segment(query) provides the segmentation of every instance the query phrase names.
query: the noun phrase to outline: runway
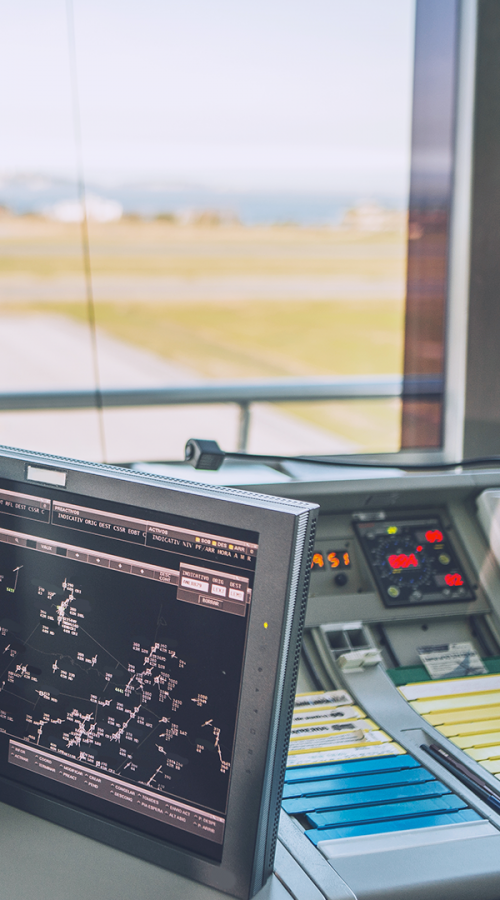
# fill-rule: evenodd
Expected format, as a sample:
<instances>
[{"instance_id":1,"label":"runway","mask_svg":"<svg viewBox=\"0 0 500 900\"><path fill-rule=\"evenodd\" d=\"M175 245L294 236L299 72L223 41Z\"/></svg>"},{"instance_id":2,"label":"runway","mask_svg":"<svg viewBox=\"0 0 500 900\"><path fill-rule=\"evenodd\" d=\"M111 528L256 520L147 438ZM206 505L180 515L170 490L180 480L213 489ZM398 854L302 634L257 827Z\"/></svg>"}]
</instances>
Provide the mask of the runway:
<instances>
[{"instance_id":1,"label":"runway","mask_svg":"<svg viewBox=\"0 0 500 900\"><path fill-rule=\"evenodd\" d=\"M215 438L226 451L236 449L240 408L228 404L106 410L103 414L105 453L100 438L98 413L92 410L62 411L7 412L0 414L0 442L6 445L94 461L125 462L137 460L177 460L183 458L184 445L189 437ZM95 388L89 328L61 315L2 315L0 330L0 390L8 392L65 389L90 389ZM357 450L357 445L283 412L270 404L257 404L253 409L249 443L249 452L292 455L339 453ZM99 374L102 388L154 387L201 383L199 376L193 371L99 332L98 337Z\"/></svg>"}]
</instances>

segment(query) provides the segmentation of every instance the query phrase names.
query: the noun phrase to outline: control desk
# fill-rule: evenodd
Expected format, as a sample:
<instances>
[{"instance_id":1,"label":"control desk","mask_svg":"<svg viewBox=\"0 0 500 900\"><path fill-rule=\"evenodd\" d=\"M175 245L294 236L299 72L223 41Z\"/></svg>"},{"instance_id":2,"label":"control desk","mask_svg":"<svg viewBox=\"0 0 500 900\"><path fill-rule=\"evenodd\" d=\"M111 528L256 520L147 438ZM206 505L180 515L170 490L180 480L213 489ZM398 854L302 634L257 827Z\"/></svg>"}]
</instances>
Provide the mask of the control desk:
<instances>
[{"instance_id":1,"label":"control desk","mask_svg":"<svg viewBox=\"0 0 500 900\"><path fill-rule=\"evenodd\" d=\"M287 486L289 495L320 501L322 511L315 543L301 665L285 783L280 839L325 897L355 896L360 900L500 898L500 472L425 473ZM353 894L337 893L313 874L318 859L325 860Z\"/></svg>"},{"instance_id":2,"label":"control desk","mask_svg":"<svg viewBox=\"0 0 500 900\"><path fill-rule=\"evenodd\" d=\"M313 559L298 688L290 741L274 875L258 895L259 900L442 900L500 900L500 470L411 473L362 471L332 474L323 466L290 464L290 482L252 486L252 490L319 502L321 510ZM0 826L4 881L13 900L32 894L44 900L66 894L80 900L91 890L110 899L171 897L212 900L226 896L10 807L2 807Z\"/></svg>"}]
</instances>

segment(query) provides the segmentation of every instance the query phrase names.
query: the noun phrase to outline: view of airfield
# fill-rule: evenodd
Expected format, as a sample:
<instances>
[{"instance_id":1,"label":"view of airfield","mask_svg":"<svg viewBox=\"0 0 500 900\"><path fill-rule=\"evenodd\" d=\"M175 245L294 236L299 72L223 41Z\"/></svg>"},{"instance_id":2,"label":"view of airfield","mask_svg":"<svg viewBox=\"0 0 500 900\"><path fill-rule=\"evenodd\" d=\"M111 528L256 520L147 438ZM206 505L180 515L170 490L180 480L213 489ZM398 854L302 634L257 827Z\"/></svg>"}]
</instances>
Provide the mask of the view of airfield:
<instances>
[{"instance_id":1,"label":"view of airfield","mask_svg":"<svg viewBox=\"0 0 500 900\"><path fill-rule=\"evenodd\" d=\"M90 223L93 287L96 306L101 387L176 386L205 379L234 380L335 375L373 375L401 372L406 233L404 215L368 207L346 217L346 225L336 228L290 225L258 226L219 223L206 213L191 223L125 218L114 222ZM2 242L1 276L0 377L3 391L94 387L79 226L32 215L14 216L4 212L0 219ZM312 453L397 449L399 437L399 404L398 400L303 403L255 406L248 449L263 453ZM238 408L192 407L105 411L106 444L110 461L180 458L186 438L194 435L217 439L225 449L236 449ZM1 441L27 447L36 428L37 447L60 453L62 427L66 451L99 458L98 430L93 412L1 413Z\"/></svg>"},{"instance_id":2,"label":"view of airfield","mask_svg":"<svg viewBox=\"0 0 500 900\"><path fill-rule=\"evenodd\" d=\"M402 372L403 349L413 2L380 0L375 18L371 2L355 0L349 13L342 2L313 0L334 41L341 25L359 52L359 65L346 83L347 45L330 58L328 41L298 94L284 96L280 117L242 68L236 112L234 86L221 89L222 68L212 76L219 97L210 116L201 109L199 79L179 87L196 127L179 113L176 128L159 130L152 109L142 110L140 89L127 94L127 74L123 67L123 93L107 123L105 104L93 78L110 63L93 45L92 67L84 53L99 6L75 0L73 22L77 56L52 59L44 88L43 64L35 76L41 83L23 81L5 116L9 137L0 154L0 392L96 389L82 245L82 195L77 186L78 176L85 175L92 292L96 318L99 388L160 387L222 381L393 375ZM225 450L237 449L239 408L230 404L104 410L101 426L96 410L0 412L0 443L87 459L116 462L181 459L188 437L215 438ZM253 404L248 445L249 452L292 455L398 450L400 435L400 402L389 400ZM293 88L299 81L289 50L300 38L312 60L312 34L299 35L304 23L301 3L287 4L290 28L281 41ZM74 143L75 92L56 83L57 66L68 71L77 59L81 134ZM66 22L64 3L49 0L54 47L64 45ZM119 69L133 40L138 11L129 6L122 29L123 55L112 60ZM273 43L261 49L260 62L269 83L280 78ZM41 123L39 102L55 95L58 103ZM376 57L381 74L367 81L363 69ZM99 20L100 33L113 30L113 18L105 13ZM226 25L241 42L248 39L235 19ZM160 23L165 9L153 0L148 13ZM399 47L392 57L379 48L381 38ZM32 40L36 58L36 3L26 0L34 16ZM311 136L303 139L300 116L309 122ZM132 128L130 110L139 116L140 134ZM342 90L335 92L335 77L342 71ZM222 0L216 2L228 18L230 7ZM261 1L252 5L256 16L265 10ZM10 29L22 28L13 11ZM325 126L325 99L332 106ZM275 0L276 12L285 12L281 0Z\"/></svg>"}]
</instances>

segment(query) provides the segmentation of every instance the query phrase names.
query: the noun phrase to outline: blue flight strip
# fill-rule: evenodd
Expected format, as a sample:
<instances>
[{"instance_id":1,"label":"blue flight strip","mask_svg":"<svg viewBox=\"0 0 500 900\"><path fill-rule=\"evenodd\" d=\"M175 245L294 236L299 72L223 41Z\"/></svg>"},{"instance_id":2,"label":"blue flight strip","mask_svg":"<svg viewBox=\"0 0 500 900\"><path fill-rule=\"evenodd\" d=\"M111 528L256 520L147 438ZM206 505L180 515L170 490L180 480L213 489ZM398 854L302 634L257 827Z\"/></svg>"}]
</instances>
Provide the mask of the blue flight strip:
<instances>
[{"instance_id":1,"label":"blue flight strip","mask_svg":"<svg viewBox=\"0 0 500 900\"><path fill-rule=\"evenodd\" d=\"M394 756L374 757L359 760L288 768L286 772L282 806L288 814L301 817L304 824L312 826L304 832L314 844L327 840L475 821L483 818L409 754L399 754Z\"/></svg>"}]
</instances>

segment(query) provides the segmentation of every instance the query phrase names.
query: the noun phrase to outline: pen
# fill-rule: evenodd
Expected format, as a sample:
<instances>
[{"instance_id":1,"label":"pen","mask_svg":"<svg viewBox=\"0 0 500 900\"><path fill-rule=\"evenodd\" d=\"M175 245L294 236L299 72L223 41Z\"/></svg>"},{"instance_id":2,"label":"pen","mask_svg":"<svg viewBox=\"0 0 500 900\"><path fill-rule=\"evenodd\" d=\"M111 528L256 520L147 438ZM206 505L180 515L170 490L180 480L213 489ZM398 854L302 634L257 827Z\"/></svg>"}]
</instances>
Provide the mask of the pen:
<instances>
[{"instance_id":1,"label":"pen","mask_svg":"<svg viewBox=\"0 0 500 900\"><path fill-rule=\"evenodd\" d=\"M451 754L439 745L434 743L430 745L425 744L421 744L421 749L444 765L452 774L464 783L467 787L478 795L496 811L500 813L500 792L498 792L492 787Z\"/></svg>"}]
</instances>

